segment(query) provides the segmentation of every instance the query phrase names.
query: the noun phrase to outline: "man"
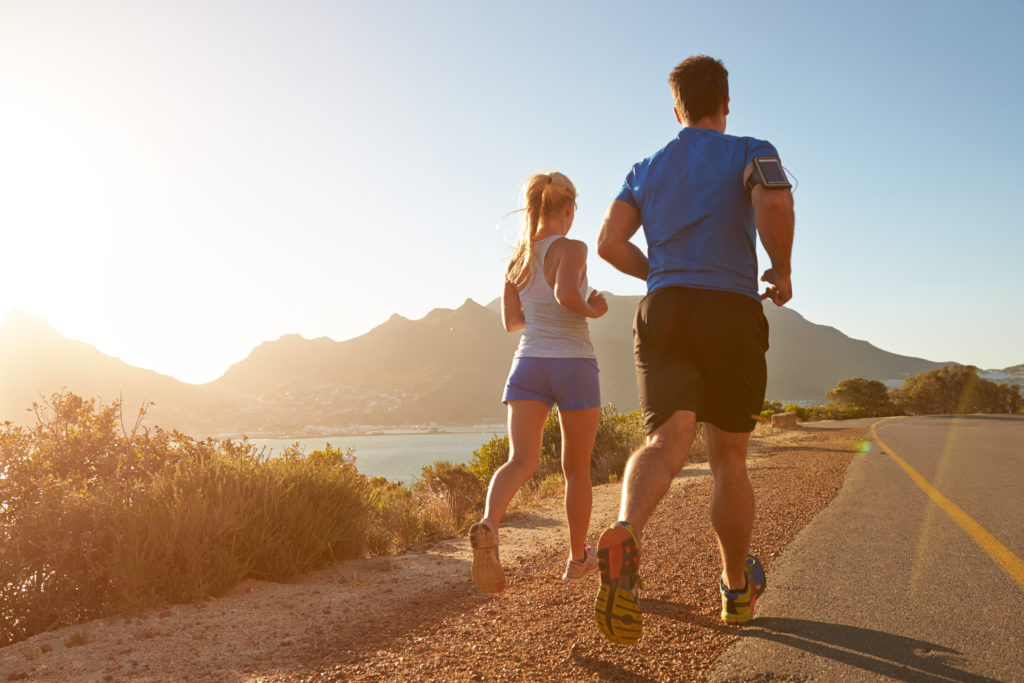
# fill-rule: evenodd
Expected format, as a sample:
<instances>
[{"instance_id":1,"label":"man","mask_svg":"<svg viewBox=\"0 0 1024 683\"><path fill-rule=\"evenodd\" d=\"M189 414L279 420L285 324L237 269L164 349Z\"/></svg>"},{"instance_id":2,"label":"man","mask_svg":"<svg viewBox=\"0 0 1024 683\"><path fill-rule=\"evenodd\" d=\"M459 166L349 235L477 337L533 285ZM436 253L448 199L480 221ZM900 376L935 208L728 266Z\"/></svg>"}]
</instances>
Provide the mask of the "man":
<instances>
[{"instance_id":1,"label":"man","mask_svg":"<svg viewBox=\"0 0 1024 683\"><path fill-rule=\"evenodd\" d=\"M748 553L754 518L754 497L746 467L748 438L764 400L768 328L760 302L767 297L780 306L791 299L790 259L794 227L793 198L775 148L767 141L725 134L729 106L728 73L720 61L702 55L689 58L675 68L669 79L682 132L658 152L633 166L619 194L608 210L598 240L598 254L618 269L648 282L648 292L635 312L634 339L637 379L647 438L630 458L624 476L619 521L604 531L597 546L602 583L595 604L595 618L602 633L614 643L634 643L641 637L642 619L638 601L639 534L685 461L698 421L703 421L713 484L711 519L717 538L723 566L720 582L723 621L737 625L751 620L754 603L767 584L760 562ZM772 261L760 280L768 283L765 293L758 294L755 232ZM629 241L642 224L648 246L647 255Z\"/></svg>"}]
</instances>

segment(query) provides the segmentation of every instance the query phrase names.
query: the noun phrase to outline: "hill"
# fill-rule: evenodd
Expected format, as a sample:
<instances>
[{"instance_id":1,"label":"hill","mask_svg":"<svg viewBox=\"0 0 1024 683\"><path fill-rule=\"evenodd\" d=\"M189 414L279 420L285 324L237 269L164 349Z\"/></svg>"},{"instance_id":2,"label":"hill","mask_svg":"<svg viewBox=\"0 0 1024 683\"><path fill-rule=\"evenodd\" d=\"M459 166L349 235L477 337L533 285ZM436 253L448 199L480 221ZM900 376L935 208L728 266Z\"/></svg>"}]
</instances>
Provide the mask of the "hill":
<instances>
[{"instance_id":1,"label":"hill","mask_svg":"<svg viewBox=\"0 0 1024 683\"><path fill-rule=\"evenodd\" d=\"M63 388L108 400L121 396L130 412L147 400L155 403L146 422L199 435L222 433L275 434L330 433L365 425L391 425L436 423L467 424L503 419L505 411L499 397L519 335L502 330L497 299L484 306L469 299L457 309L435 309L419 321L395 315L363 336L340 342L325 338L308 340L294 333L260 345L214 382L196 386L129 365L85 343L64 338L42 320L19 311L12 312L0 328L0 418L28 422L27 406L41 397ZM886 352L864 341L852 339L834 328L813 324L791 309L765 306L771 330L767 397L788 402L821 402L838 380L857 376L897 383L905 377L945 364ZM638 406L632 360L632 318L639 297L608 295L609 313L591 323L591 333L601 369L603 400L625 411Z\"/></svg>"},{"instance_id":2,"label":"hill","mask_svg":"<svg viewBox=\"0 0 1024 683\"><path fill-rule=\"evenodd\" d=\"M310 425L365 423L388 424L434 421L466 424L504 417L500 394L520 334L506 334L500 326L500 300L482 306L468 299L459 309L436 309L421 320L411 321L396 315L365 335L349 341L307 340L292 334L262 345L209 386L226 393L241 393L273 403L290 412L306 406ZM770 325L768 396L788 402L824 402L826 393L842 379L858 376L898 383L906 377L946 364L886 352L864 341L851 339L834 328L812 324L793 310L768 305L764 308ZM603 400L625 411L638 407L632 357L632 319L639 297L608 295L609 313L589 324L600 367Z\"/></svg>"},{"instance_id":3,"label":"hill","mask_svg":"<svg viewBox=\"0 0 1024 683\"><path fill-rule=\"evenodd\" d=\"M64 388L86 397L95 397L107 402L120 398L129 416L144 405L152 403L146 423L170 427L181 425L202 433L216 431L220 422L240 409L236 400L208 388L187 384L150 370L141 369L104 354L89 344L63 337L42 319L14 308L0 327L0 421L9 420L19 423L30 423L34 419L29 411L30 405Z\"/></svg>"}]
</instances>

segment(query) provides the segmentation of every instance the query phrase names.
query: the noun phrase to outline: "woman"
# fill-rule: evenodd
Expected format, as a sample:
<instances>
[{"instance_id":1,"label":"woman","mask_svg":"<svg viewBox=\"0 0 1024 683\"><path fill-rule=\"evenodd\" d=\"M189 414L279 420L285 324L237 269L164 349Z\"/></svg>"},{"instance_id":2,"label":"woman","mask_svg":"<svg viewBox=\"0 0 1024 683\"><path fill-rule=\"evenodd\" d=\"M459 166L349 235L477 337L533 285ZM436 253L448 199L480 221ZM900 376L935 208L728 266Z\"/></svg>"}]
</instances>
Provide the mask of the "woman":
<instances>
[{"instance_id":1,"label":"woman","mask_svg":"<svg viewBox=\"0 0 1024 683\"><path fill-rule=\"evenodd\" d=\"M571 181L562 173L535 174L526 183L523 228L506 272L502 301L503 326L509 332L526 328L514 357L502 400L508 407L508 430L511 448L508 461L495 472L489 486L484 517L469 530L473 554L472 577L485 592L496 593L504 589L505 579L498 552L498 526L514 494L533 474L541 454L543 428L553 405L558 403L562 438L562 466L566 481L565 506L570 538L570 554L562 580L578 582L597 568L597 556L585 542L592 506L590 459L600 415L599 372L587 325L587 318L597 318L607 312L607 302L599 292L587 293L586 265L587 247L583 242L566 238L575 217L577 192Z\"/></svg>"}]
</instances>

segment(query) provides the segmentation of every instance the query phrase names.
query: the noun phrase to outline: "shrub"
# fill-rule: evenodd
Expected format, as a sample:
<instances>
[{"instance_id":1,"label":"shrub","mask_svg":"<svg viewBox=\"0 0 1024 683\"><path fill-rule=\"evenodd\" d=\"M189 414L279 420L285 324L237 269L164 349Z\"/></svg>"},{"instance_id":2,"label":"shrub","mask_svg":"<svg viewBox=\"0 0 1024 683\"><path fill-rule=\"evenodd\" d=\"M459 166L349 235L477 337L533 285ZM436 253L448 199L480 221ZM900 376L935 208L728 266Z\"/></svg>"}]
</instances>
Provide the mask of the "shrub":
<instances>
[{"instance_id":1,"label":"shrub","mask_svg":"<svg viewBox=\"0 0 1024 683\"><path fill-rule=\"evenodd\" d=\"M620 476L630 455L644 440L644 431L640 410L621 415L611 406L605 406L601 411L595 442L591 458L591 480L596 484L608 482L611 476ZM543 429L542 449L536 470L527 486L534 487L553 475L561 475L561 432L557 408L548 416ZM508 436L494 437L475 451L469 465L470 470L483 482L488 482L496 470L507 461L510 453L510 444Z\"/></svg>"},{"instance_id":2,"label":"shrub","mask_svg":"<svg viewBox=\"0 0 1024 683\"><path fill-rule=\"evenodd\" d=\"M422 474L412 488L421 513L421 530L426 538L448 537L465 533L471 524L477 520L482 512L486 484L478 478L470 468L463 464L455 465L446 461L439 461L422 468Z\"/></svg>"},{"instance_id":3,"label":"shrub","mask_svg":"<svg viewBox=\"0 0 1024 683\"><path fill-rule=\"evenodd\" d=\"M508 460L511 451L509 437L494 435L489 441L473 452L469 465L470 470L483 482L489 482L494 472Z\"/></svg>"},{"instance_id":4,"label":"shrub","mask_svg":"<svg viewBox=\"0 0 1024 683\"><path fill-rule=\"evenodd\" d=\"M800 421L804 422L808 421L813 413L813 409L809 407L805 407L794 404L788 404L784 407L783 412L787 412L795 413Z\"/></svg>"},{"instance_id":5,"label":"shrub","mask_svg":"<svg viewBox=\"0 0 1024 683\"><path fill-rule=\"evenodd\" d=\"M143 410L130 431L122 425L120 403L98 408L95 402L65 392L36 407L37 425L30 430L6 423L0 432L0 633L0 646L53 627L166 602L195 600L224 591L246 576L282 580L332 560L360 555L367 546L366 530L370 512L367 480L356 472L353 454L328 447L304 457L293 449L280 459L268 460L247 443L199 441L172 431L140 429Z\"/></svg>"},{"instance_id":6,"label":"shrub","mask_svg":"<svg viewBox=\"0 0 1024 683\"><path fill-rule=\"evenodd\" d=\"M620 478L630 455L644 440L645 434L640 410L620 415L610 406L605 406L602 410L591 460L591 474L593 483L607 483L612 477Z\"/></svg>"},{"instance_id":7,"label":"shrub","mask_svg":"<svg viewBox=\"0 0 1024 683\"><path fill-rule=\"evenodd\" d=\"M423 536L419 503L409 486L396 482L389 481L383 477L374 477L370 482L369 500L371 521L369 525L367 540L367 552L377 555L401 550Z\"/></svg>"}]
</instances>

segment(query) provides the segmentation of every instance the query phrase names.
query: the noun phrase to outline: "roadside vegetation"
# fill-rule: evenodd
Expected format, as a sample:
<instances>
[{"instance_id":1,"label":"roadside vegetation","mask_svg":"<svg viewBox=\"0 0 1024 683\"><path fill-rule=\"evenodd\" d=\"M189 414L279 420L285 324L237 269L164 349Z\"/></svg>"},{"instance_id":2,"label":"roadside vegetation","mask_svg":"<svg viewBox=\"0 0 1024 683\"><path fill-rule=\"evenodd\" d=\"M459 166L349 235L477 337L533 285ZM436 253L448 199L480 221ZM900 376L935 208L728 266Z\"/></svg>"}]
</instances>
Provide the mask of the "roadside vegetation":
<instances>
[{"instance_id":1,"label":"roadside vegetation","mask_svg":"<svg viewBox=\"0 0 1024 683\"><path fill-rule=\"evenodd\" d=\"M508 457L508 438L496 437L476 451L469 465L441 461L424 467L419 478L410 485L365 476L356 470L354 452L327 447L306 453L294 448L272 458L245 441L198 440L181 433L143 426L144 410L127 423L119 401L105 406L70 393L60 393L35 406L35 427L0 424L0 647L53 628L113 614L128 614L167 603L193 602L223 593L247 577L281 582L333 561L402 550L415 543L463 534L481 513L489 475ZM594 461L595 483L621 475L626 459L643 434L638 412L622 416L609 407L603 411ZM545 427L544 454L534 480L522 489L520 507L561 488L558 459L560 435L554 416Z\"/></svg>"},{"instance_id":2,"label":"roadside vegetation","mask_svg":"<svg viewBox=\"0 0 1024 683\"><path fill-rule=\"evenodd\" d=\"M804 406L793 404L782 405L779 401L765 401L761 415L766 418L781 412L795 412L801 421L845 419L902 415L1024 413L1024 400L1017 386L1003 383L996 383L979 377L977 367L952 365L938 368L906 378L901 388L889 389L880 381L861 378L849 378L841 381L826 394L829 401L826 405Z\"/></svg>"},{"instance_id":3,"label":"roadside vegetation","mask_svg":"<svg viewBox=\"0 0 1024 683\"><path fill-rule=\"evenodd\" d=\"M246 441L198 440L178 432L144 426L144 409L127 421L119 402L106 405L65 392L33 406L37 422L32 428L0 423L0 647L53 628L114 614L128 614L167 603L192 602L223 593L247 577L281 582L334 561L399 551L416 543L461 535L481 515L488 479L509 457L508 437L496 435L476 450L467 465L441 461L424 467L415 483L403 484L358 473L353 452L327 446L306 454L294 447L272 458ZM828 405L807 407L766 402L763 416L790 410L804 420L911 414L1024 412L1024 403L1017 388L980 379L972 366L950 366L908 378L900 389L889 390L880 382L858 378L844 380L828 393ZM619 480L631 452L643 441L640 411L620 413L608 406L602 410L591 468L594 485ZM545 425L542 454L534 477L517 494L511 512L562 492L559 425L554 411ZM704 450L701 433L690 453L698 459Z\"/></svg>"}]
</instances>

